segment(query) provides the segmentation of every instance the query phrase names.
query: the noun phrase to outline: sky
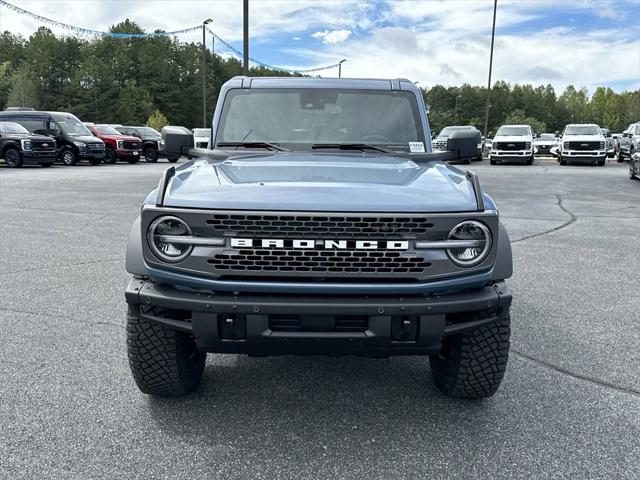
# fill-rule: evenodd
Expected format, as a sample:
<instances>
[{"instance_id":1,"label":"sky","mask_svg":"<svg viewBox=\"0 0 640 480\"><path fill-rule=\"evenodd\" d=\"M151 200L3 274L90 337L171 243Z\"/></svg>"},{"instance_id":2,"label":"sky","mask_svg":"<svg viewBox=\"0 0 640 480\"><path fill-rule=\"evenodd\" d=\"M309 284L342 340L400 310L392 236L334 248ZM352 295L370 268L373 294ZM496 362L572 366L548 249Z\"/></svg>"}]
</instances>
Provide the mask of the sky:
<instances>
[{"instance_id":1,"label":"sky","mask_svg":"<svg viewBox=\"0 0 640 480\"><path fill-rule=\"evenodd\" d=\"M335 64L343 58L342 73L344 77L407 78L426 88L436 84L451 86L464 84L486 85L487 80L493 9L493 0L400 0L378 1L322 0L305 1L250 0L250 56L265 63L293 69L312 68ZM559 92L570 84L592 90L605 85L617 91L640 89L640 0L498 0L493 79L513 83L551 84ZM238 49L242 50L242 0L7 0L15 5L43 16L84 28L104 30L128 17L147 31L162 30L173 31L197 25L207 18L212 18L211 30ZM0 29L28 36L42 24L31 18L20 15L0 6ZM195 32L179 36L184 41L201 42L201 33ZM231 55L230 51L217 42L214 48L220 55ZM322 76L337 76L337 67L318 73ZM70 34L62 29L49 26L55 33Z\"/></svg>"}]
</instances>

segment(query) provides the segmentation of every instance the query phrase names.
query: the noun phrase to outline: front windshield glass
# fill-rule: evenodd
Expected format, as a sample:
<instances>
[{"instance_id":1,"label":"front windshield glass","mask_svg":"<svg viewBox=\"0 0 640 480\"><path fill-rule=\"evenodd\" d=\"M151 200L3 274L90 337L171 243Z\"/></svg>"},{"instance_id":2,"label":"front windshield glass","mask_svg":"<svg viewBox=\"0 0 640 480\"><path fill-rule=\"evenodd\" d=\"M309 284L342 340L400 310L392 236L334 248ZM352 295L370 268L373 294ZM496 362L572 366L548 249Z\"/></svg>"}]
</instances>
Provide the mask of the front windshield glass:
<instances>
[{"instance_id":1,"label":"front windshield glass","mask_svg":"<svg viewBox=\"0 0 640 480\"><path fill-rule=\"evenodd\" d=\"M601 131L597 126L593 125L568 125L565 130L564 135L601 135Z\"/></svg>"},{"instance_id":2,"label":"front windshield glass","mask_svg":"<svg viewBox=\"0 0 640 480\"><path fill-rule=\"evenodd\" d=\"M529 136L530 132L528 127L522 126L515 127L502 126L497 130L496 136Z\"/></svg>"},{"instance_id":3,"label":"front windshield glass","mask_svg":"<svg viewBox=\"0 0 640 480\"><path fill-rule=\"evenodd\" d=\"M150 127L137 127L136 129L141 135L149 137L158 137L162 135L159 132L154 129Z\"/></svg>"},{"instance_id":4,"label":"front windshield glass","mask_svg":"<svg viewBox=\"0 0 640 480\"><path fill-rule=\"evenodd\" d=\"M409 149L409 142L424 142L417 102L414 95L410 92L392 91L332 89L299 89L238 89L230 91L225 99L220 122L221 128L217 130L216 144L230 142L266 142L280 145L293 149L308 149L314 144L354 144L361 143L379 145L405 151Z\"/></svg>"},{"instance_id":5,"label":"front windshield glass","mask_svg":"<svg viewBox=\"0 0 640 480\"><path fill-rule=\"evenodd\" d=\"M540 134L540 136L538 139L538 140L543 141L555 141L555 137L556 138L554 134Z\"/></svg>"},{"instance_id":6,"label":"front windshield glass","mask_svg":"<svg viewBox=\"0 0 640 480\"><path fill-rule=\"evenodd\" d=\"M120 131L119 133L115 128L108 126L94 126L95 130L100 134L105 135L120 135Z\"/></svg>"},{"instance_id":7,"label":"front windshield glass","mask_svg":"<svg viewBox=\"0 0 640 480\"><path fill-rule=\"evenodd\" d=\"M7 134L29 134L28 130L23 127L22 125L14 123L4 123L0 125L0 132Z\"/></svg>"},{"instance_id":8,"label":"front windshield glass","mask_svg":"<svg viewBox=\"0 0 640 480\"><path fill-rule=\"evenodd\" d=\"M468 127L459 127L449 126L451 127L446 127L440 132L440 136L445 136L450 135L455 131L462 130L466 130L470 128Z\"/></svg>"},{"instance_id":9,"label":"front windshield glass","mask_svg":"<svg viewBox=\"0 0 640 480\"><path fill-rule=\"evenodd\" d=\"M210 134L210 129L200 128L195 128L193 131L194 135L201 137L208 137Z\"/></svg>"},{"instance_id":10,"label":"front windshield glass","mask_svg":"<svg viewBox=\"0 0 640 480\"><path fill-rule=\"evenodd\" d=\"M61 114L53 116L62 131L66 134L72 136L92 136L91 132L88 129L79 119L72 115L68 114Z\"/></svg>"}]
</instances>

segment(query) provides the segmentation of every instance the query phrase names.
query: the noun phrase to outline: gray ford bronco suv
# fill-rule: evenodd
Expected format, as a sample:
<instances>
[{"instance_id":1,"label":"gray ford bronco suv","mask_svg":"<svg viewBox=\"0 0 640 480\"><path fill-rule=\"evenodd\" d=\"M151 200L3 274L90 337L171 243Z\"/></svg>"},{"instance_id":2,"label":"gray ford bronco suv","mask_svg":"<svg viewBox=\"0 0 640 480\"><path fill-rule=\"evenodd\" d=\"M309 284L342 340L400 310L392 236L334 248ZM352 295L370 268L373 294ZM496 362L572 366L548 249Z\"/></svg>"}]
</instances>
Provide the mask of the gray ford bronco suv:
<instances>
[{"instance_id":1,"label":"gray ford bronco suv","mask_svg":"<svg viewBox=\"0 0 640 480\"><path fill-rule=\"evenodd\" d=\"M164 129L166 151L193 159L164 172L157 188L148 195L129 236L125 267L133 276L126 290L128 355L133 376L142 393L161 396L184 395L199 386L207 353L242 353L255 356L294 354L300 355L429 356L435 385L449 397L480 398L495 394L503 377L509 353L511 293L504 280L513 274L510 242L493 200L483 192L477 176L449 165L446 161L476 157L480 132L461 130L448 137L446 151L432 152L426 109L419 89L409 80L381 80L235 77L222 87L214 115L209 149L194 149L192 133L179 127Z\"/></svg>"}]
</instances>

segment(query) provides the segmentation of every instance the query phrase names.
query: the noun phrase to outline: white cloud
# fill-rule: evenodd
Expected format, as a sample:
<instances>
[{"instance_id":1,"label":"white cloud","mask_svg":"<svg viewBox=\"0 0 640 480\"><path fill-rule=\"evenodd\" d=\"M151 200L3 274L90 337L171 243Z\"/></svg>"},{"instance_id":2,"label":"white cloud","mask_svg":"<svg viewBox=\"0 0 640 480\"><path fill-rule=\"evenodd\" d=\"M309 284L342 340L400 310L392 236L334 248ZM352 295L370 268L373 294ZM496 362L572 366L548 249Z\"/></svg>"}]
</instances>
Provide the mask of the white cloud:
<instances>
[{"instance_id":1,"label":"white cloud","mask_svg":"<svg viewBox=\"0 0 640 480\"><path fill-rule=\"evenodd\" d=\"M326 44L334 44L343 42L347 40L350 36L352 32L349 30L344 29L342 30L325 30L316 32L311 35L312 37L320 39Z\"/></svg>"}]
</instances>

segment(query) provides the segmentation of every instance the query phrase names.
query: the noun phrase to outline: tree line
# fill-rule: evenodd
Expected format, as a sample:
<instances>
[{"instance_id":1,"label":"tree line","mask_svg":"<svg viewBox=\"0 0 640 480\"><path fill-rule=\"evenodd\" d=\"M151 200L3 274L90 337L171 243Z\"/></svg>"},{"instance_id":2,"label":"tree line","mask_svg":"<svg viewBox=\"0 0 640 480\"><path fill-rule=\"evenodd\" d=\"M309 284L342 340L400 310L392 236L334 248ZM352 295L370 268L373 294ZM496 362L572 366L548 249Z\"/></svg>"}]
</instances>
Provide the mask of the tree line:
<instances>
[{"instance_id":1,"label":"tree line","mask_svg":"<svg viewBox=\"0 0 640 480\"><path fill-rule=\"evenodd\" d=\"M85 121L130 124L142 124L150 120L156 125L164 121L192 128L202 124L202 44L183 42L174 37L160 36L137 38L120 38L102 37L88 40L69 36L56 36L47 27L41 27L27 39L6 31L0 35L0 110L10 106L29 106L37 109L70 111ZM621 131L630 123L639 120L640 90L617 93L606 87L598 87L591 96L586 89L569 86L558 96L552 86L512 85L500 80L492 86L489 130L494 131L504 123L529 123L536 132L551 132L562 129L567 123L596 123L613 131ZM421 89L429 110L432 130L436 132L448 125L473 125L483 130L486 88L465 84L459 87L436 86ZM207 105L209 118L222 84L234 76L242 74L242 64L234 58L223 58L206 49ZM126 20L110 29L116 33L144 33L134 21ZM249 69L252 76L289 75L283 72L260 67Z\"/></svg>"}]
</instances>

